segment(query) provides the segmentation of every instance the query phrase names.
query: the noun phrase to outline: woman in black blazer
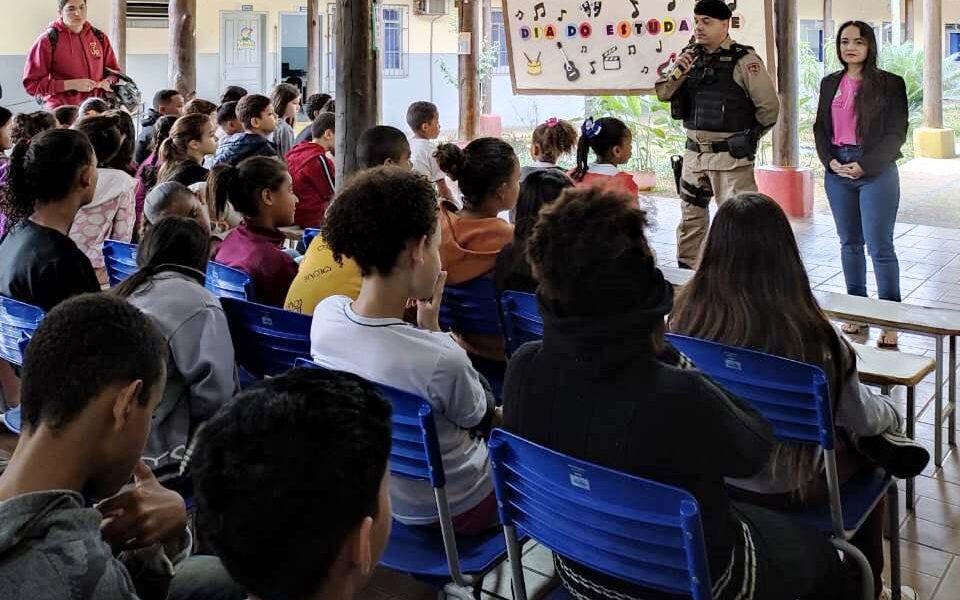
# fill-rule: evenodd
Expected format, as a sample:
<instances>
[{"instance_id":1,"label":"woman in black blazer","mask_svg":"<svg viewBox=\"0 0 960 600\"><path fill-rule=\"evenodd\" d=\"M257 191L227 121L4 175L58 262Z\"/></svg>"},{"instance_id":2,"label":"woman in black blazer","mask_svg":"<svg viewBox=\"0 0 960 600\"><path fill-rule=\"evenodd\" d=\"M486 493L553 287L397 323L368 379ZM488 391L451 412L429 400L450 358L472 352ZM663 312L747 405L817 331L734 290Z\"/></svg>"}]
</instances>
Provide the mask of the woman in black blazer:
<instances>
[{"instance_id":1,"label":"woman in black blazer","mask_svg":"<svg viewBox=\"0 0 960 600\"><path fill-rule=\"evenodd\" d=\"M899 175L896 164L908 130L908 107L905 84L900 76L878 69L876 36L870 25L860 21L848 21L840 27L837 42L838 57L844 69L826 76L821 83L820 97L814 130L818 154L826 169L824 184L842 245L842 264L848 295L867 296L865 244L873 262L879 298L900 302L899 269L893 237L900 197ZM894 347L897 343L896 332L883 331L879 344ZM861 326L852 323L843 326L846 333L860 333Z\"/></svg>"}]
</instances>

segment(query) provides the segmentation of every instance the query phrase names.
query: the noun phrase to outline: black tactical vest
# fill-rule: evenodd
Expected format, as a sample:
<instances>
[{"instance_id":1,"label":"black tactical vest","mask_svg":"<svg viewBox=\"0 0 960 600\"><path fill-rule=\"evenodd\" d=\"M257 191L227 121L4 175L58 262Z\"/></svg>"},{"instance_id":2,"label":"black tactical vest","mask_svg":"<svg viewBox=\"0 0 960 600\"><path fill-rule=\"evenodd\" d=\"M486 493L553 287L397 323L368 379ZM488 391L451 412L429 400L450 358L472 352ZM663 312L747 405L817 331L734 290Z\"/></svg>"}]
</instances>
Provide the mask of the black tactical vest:
<instances>
[{"instance_id":1,"label":"black tactical vest","mask_svg":"<svg viewBox=\"0 0 960 600\"><path fill-rule=\"evenodd\" d=\"M750 48L739 44L733 44L729 49L710 54L702 53L678 94L673 97L681 104L678 117L682 118L686 129L721 132L737 132L753 128L756 123L756 108L744 89L734 81L734 73L737 63L748 54Z\"/></svg>"}]
</instances>

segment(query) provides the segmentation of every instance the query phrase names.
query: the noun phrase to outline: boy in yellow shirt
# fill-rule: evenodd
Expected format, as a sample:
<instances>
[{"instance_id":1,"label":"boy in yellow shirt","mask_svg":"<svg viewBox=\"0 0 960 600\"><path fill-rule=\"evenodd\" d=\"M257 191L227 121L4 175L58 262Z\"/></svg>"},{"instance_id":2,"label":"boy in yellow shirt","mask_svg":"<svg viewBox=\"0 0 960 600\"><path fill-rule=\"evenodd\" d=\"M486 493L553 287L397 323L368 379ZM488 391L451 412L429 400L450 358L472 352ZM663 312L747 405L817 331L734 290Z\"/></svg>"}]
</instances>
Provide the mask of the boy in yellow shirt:
<instances>
[{"instance_id":1,"label":"boy in yellow shirt","mask_svg":"<svg viewBox=\"0 0 960 600\"><path fill-rule=\"evenodd\" d=\"M320 236L316 236L307 251L287 295L284 308L289 311L312 315L316 306L327 297L341 295L355 300L360 293L361 275L359 268L352 260L344 258L342 266L334 260L332 252ZM365 169L386 165L394 165L409 169L413 168L410 160L411 150L406 136L398 129L388 126L375 126L364 132L359 141L357 151L360 164Z\"/></svg>"}]
</instances>

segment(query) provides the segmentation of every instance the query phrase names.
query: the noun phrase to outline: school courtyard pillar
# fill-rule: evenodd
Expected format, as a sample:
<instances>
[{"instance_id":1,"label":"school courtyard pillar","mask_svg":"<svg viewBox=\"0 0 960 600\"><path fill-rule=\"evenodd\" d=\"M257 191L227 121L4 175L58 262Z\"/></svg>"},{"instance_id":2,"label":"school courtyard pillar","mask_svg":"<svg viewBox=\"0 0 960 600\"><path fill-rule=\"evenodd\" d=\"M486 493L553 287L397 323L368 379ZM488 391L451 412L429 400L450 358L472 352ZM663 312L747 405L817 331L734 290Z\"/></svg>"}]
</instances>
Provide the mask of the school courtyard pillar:
<instances>
[{"instance_id":1,"label":"school courtyard pillar","mask_svg":"<svg viewBox=\"0 0 960 600\"><path fill-rule=\"evenodd\" d=\"M956 157L954 131L943 127L943 89L942 85L943 49L942 0L923 0L924 54L925 58L923 70L923 113L922 126L914 131L914 152L917 157L938 158L951 158Z\"/></svg>"},{"instance_id":2,"label":"school courtyard pillar","mask_svg":"<svg viewBox=\"0 0 960 600\"><path fill-rule=\"evenodd\" d=\"M196 92L196 12L197 0L169 0L169 43L170 57L168 63L168 78L172 89L176 89L184 98L192 98Z\"/></svg>"},{"instance_id":3,"label":"school courtyard pillar","mask_svg":"<svg viewBox=\"0 0 960 600\"><path fill-rule=\"evenodd\" d=\"M126 59L127 29L126 25L127 17L127 0L112 0L112 5L110 29L110 40L117 58L118 63L122 71L126 71Z\"/></svg>"},{"instance_id":4,"label":"school courtyard pillar","mask_svg":"<svg viewBox=\"0 0 960 600\"><path fill-rule=\"evenodd\" d=\"M812 215L813 203L813 175L811 169L799 167L799 85L798 0L773 0L774 24L771 32L768 22L767 34L776 40L776 77L780 106L779 119L773 130L773 165L760 166L755 170L759 190L774 199L790 217L806 217Z\"/></svg>"},{"instance_id":5,"label":"school courtyard pillar","mask_svg":"<svg viewBox=\"0 0 960 600\"><path fill-rule=\"evenodd\" d=\"M321 60L319 14L319 0L307 0L308 41L307 56L307 81L306 83L308 96L319 93L320 89L320 74Z\"/></svg>"},{"instance_id":6,"label":"school courtyard pillar","mask_svg":"<svg viewBox=\"0 0 960 600\"><path fill-rule=\"evenodd\" d=\"M380 104L379 61L372 33L374 21L372 0L338 0L336 12L336 99L336 148L337 184L338 190L360 166L356 152L359 139L365 130L377 124Z\"/></svg>"},{"instance_id":7,"label":"school courtyard pillar","mask_svg":"<svg viewBox=\"0 0 960 600\"><path fill-rule=\"evenodd\" d=\"M481 33L479 29L481 0L459 0L459 96L460 100L459 115L459 141L470 142L477 137L480 108L480 85L478 71L480 52Z\"/></svg>"}]
</instances>

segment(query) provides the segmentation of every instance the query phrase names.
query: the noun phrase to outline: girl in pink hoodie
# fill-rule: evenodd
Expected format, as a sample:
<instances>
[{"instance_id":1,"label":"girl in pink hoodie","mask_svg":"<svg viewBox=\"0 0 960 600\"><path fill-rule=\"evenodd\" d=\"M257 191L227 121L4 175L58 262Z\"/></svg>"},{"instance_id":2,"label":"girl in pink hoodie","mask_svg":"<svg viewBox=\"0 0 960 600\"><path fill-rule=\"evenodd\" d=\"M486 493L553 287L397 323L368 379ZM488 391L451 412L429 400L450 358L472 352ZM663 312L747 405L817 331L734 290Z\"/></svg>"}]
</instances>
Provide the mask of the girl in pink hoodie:
<instances>
[{"instance_id":1,"label":"girl in pink hoodie","mask_svg":"<svg viewBox=\"0 0 960 600\"><path fill-rule=\"evenodd\" d=\"M116 81L106 70L120 71L117 59L107 36L88 22L86 0L59 0L60 18L51 23L48 30L39 37L31 49L24 69L23 84L26 91L30 94L44 99L47 108L52 109L62 105L79 105L89 97L102 95Z\"/></svg>"}]
</instances>

